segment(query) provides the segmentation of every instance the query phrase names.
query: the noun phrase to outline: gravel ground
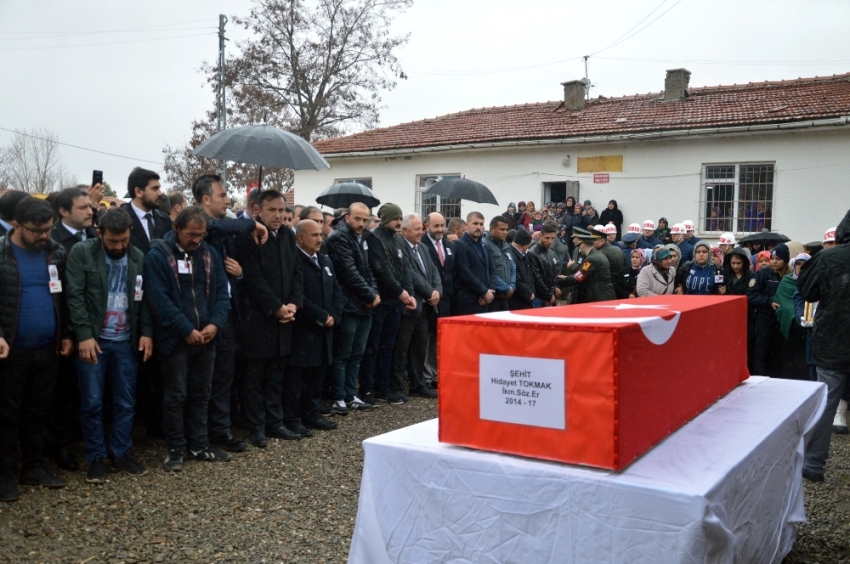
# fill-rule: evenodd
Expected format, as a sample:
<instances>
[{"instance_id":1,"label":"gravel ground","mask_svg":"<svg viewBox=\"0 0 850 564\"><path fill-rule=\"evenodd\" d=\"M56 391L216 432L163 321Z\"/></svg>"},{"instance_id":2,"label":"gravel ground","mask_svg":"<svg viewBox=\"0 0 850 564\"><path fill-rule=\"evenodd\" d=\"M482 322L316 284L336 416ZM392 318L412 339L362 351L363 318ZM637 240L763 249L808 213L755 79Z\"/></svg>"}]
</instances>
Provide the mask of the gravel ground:
<instances>
[{"instance_id":1,"label":"gravel ground","mask_svg":"<svg viewBox=\"0 0 850 564\"><path fill-rule=\"evenodd\" d=\"M0 504L0 562L125 563L189 561L255 563L345 563L354 527L363 462L363 439L436 417L436 401L412 397L410 402L400 406L384 405L372 412L332 417L341 427L300 441L270 440L267 449L248 448L247 452L234 455L231 463L186 462L182 473L167 473L161 465L165 457L165 442L144 438L144 428L136 427L134 457L148 468L149 474L139 478L123 474L110 474L107 484L86 484L84 469L76 473L58 472L69 484L61 491L22 486L19 502ZM245 439L246 432L236 430L235 435ZM82 460L82 446L75 450Z\"/></svg>"},{"instance_id":2,"label":"gravel ground","mask_svg":"<svg viewBox=\"0 0 850 564\"><path fill-rule=\"evenodd\" d=\"M341 428L297 442L271 440L267 450L250 448L225 465L187 461L183 473L169 474L163 470L164 444L137 433L135 455L151 472L140 478L111 473L108 483L93 486L84 482L84 472L61 474L69 481L66 489L50 491L23 485L20 502L0 505L0 562L127 563L187 561L256 563L269 562L304 563L345 562L355 521L363 457L361 440L437 416L435 401L415 398L403 406L384 405L373 413L357 413L335 418ZM805 483L808 524L798 526L798 540L785 564L850 563L850 436L833 436L832 449L824 484Z\"/></svg>"}]
</instances>

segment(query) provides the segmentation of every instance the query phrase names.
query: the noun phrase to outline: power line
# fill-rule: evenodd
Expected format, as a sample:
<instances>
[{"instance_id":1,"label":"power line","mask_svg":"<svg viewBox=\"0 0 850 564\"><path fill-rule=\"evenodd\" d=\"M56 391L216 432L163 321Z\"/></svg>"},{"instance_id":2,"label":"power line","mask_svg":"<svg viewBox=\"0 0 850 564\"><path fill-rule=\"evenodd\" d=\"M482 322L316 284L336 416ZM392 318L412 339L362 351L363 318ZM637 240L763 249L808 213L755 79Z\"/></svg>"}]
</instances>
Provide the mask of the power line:
<instances>
[{"instance_id":1,"label":"power line","mask_svg":"<svg viewBox=\"0 0 850 564\"><path fill-rule=\"evenodd\" d=\"M636 28L654 13L663 5L668 1L666 0L662 0L662 2L658 5L642 19L633 26L623 34L607 46L603 48L596 52L597 53L601 52L615 45L619 40L623 38Z\"/></svg>"},{"instance_id":2,"label":"power line","mask_svg":"<svg viewBox=\"0 0 850 564\"><path fill-rule=\"evenodd\" d=\"M135 43L157 41L162 41L168 39L178 39L183 38L215 35L214 31L209 33L193 34L168 37L162 37L124 41L108 42L102 42L82 44L59 45L32 47L0 48L0 51L26 51L52 49L62 49L74 47L83 47L107 45L114 45Z\"/></svg>"},{"instance_id":3,"label":"power line","mask_svg":"<svg viewBox=\"0 0 850 564\"><path fill-rule=\"evenodd\" d=\"M404 67L405 72L409 72L412 74L416 74L442 76L465 76L474 75L493 74L505 72L510 72L534 69L574 60L579 60L583 57L572 57L565 59L532 65L497 69L482 69L476 70L448 69L440 71L439 69L429 69L418 67Z\"/></svg>"},{"instance_id":4,"label":"power line","mask_svg":"<svg viewBox=\"0 0 850 564\"><path fill-rule=\"evenodd\" d=\"M172 32L196 30L212 30L217 28L210 26L196 26L194 27L188 27L157 29L141 28L133 29L108 31L88 33L72 33L57 35L37 35L9 37L0 37L0 41L22 41L43 40L62 39L81 36L88 36L100 34L131 33L139 32L150 33Z\"/></svg>"},{"instance_id":5,"label":"power line","mask_svg":"<svg viewBox=\"0 0 850 564\"><path fill-rule=\"evenodd\" d=\"M682 0L677 0L673 5L648 23L630 35L627 33L613 43L590 55L592 56L609 49L617 46L632 38L647 28L660 19L681 3ZM659 4L653 11L657 10L660 6ZM645 21L646 16L642 21ZM653 13L651 12L647 17Z\"/></svg>"},{"instance_id":6,"label":"power line","mask_svg":"<svg viewBox=\"0 0 850 564\"><path fill-rule=\"evenodd\" d=\"M42 137L23 132L2 127L0 127L0 130L18 135L49 142L64 146L114 157L143 162L161 165L165 163L145 159L141 159L107 152L66 143L61 142L56 140Z\"/></svg>"},{"instance_id":7,"label":"power line","mask_svg":"<svg viewBox=\"0 0 850 564\"><path fill-rule=\"evenodd\" d=\"M88 35L106 33L113 33L129 31L133 31L151 29L198 23L208 22L208 19L195 20L165 24L159 24L155 25L115 30L100 30L83 32L75 31L47 31L43 32L29 31L0 31L0 35L53 35L57 36L68 35Z\"/></svg>"}]
</instances>

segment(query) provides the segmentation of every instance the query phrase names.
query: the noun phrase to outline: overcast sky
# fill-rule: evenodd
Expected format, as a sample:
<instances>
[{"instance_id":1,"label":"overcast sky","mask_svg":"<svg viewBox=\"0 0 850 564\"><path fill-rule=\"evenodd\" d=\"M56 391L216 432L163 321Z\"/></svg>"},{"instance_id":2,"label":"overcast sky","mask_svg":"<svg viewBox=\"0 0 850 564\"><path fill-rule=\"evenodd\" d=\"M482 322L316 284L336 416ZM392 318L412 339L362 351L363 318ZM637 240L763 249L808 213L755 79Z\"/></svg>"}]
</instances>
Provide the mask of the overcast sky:
<instances>
[{"instance_id":1,"label":"overcast sky","mask_svg":"<svg viewBox=\"0 0 850 564\"><path fill-rule=\"evenodd\" d=\"M711 0L593 0L417 0L411 10L395 19L397 33L411 32L410 43L398 53L409 78L384 95L383 126L474 108L555 100L562 96L561 82L584 77L583 55L591 55L588 74L595 87L591 95L615 96L663 90L665 69L683 67L692 71L691 86L716 85L845 73L850 71L849 1L841 0ZM218 14L246 14L251 0L149 0L145 2L0 0L0 129L44 128L57 134L61 142L131 157L124 159L63 146L62 160L79 181L89 181L92 169L102 169L106 180L117 188L124 187L129 169L138 165L160 170L164 145L181 145L189 139L191 121L201 118L214 102L199 68L203 62L216 60ZM230 37L237 39L246 32L229 23ZM12 134L0 130L0 145L8 144Z\"/></svg>"}]
</instances>

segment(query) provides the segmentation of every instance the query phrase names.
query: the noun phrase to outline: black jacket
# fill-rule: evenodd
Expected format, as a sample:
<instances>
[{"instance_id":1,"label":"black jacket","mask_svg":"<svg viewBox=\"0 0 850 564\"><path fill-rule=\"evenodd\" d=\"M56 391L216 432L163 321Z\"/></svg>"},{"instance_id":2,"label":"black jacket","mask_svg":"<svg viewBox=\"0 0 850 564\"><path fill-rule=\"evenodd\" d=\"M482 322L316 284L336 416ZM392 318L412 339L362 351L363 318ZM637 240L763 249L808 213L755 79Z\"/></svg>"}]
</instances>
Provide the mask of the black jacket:
<instances>
[{"instance_id":1,"label":"black jacket","mask_svg":"<svg viewBox=\"0 0 850 564\"><path fill-rule=\"evenodd\" d=\"M756 272L752 280L750 280L747 294L750 306L754 308L757 314L764 315L772 319L776 319L772 305L772 301L781 280L780 275L775 273L769 266Z\"/></svg>"},{"instance_id":2,"label":"black jacket","mask_svg":"<svg viewBox=\"0 0 850 564\"><path fill-rule=\"evenodd\" d=\"M291 350L293 322L281 323L275 314L283 305L292 303L300 308L303 304L303 282L300 262L297 256L298 251L292 230L284 226L279 229L277 236L270 233L267 242L258 246L250 233L239 234L236 239L236 259L243 268L242 290L240 294L240 320L243 338L242 355L248 358L268 359L288 355Z\"/></svg>"},{"instance_id":3,"label":"black jacket","mask_svg":"<svg viewBox=\"0 0 850 564\"><path fill-rule=\"evenodd\" d=\"M383 226L379 225L370 232L364 230L363 237L369 247L369 265L378 287L378 292L388 304L399 297L405 290L410 294L413 290L410 268L404 259L403 249L406 244L401 236Z\"/></svg>"},{"instance_id":4,"label":"black jacket","mask_svg":"<svg viewBox=\"0 0 850 564\"><path fill-rule=\"evenodd\" d=\"M20 303L20 275L17 264L14 258L11 245L12 230L4 237L0 238L0 337L4 338L9 346L13 348L17 326L18 310ZM55 343L58 350L61 338L71 338L70 326L67 319L67 310L64 291L51 294L53 299L57 330L56 334ZM45 254L45 269L49 265L57 266L59 280L64 280L67 254L60 244L50 239Z\"/></svg>"},{"instance_id":5,"label":"black jacket","mask_svg":"<svg viewBox=\"0 0 850 564\"><path fill-rule=\"evenodd\" d=\"M487 291L494 288L493 279L497 276L490 252L484 247L480 238L477 242L466 232L454 245L455 256L454 297L452 304L452 315L464 315L488 312L488 306L479 304L478 300L486 295Z\"/></svg>"},{"instance_id":6,"label":"black jacket","mask_svg":"<svg viewBox=\"0 0 850 564\"><path fill-rule=\"evenodd\" d=\"M809 302L819 302L815 314L812 342L814 356L818 367L833 371L846 371L850 365L850 211L840 223L836 232L836 239L839 244L834 248L821 251L803 265L797 283L797 288L803 298Z\"/></svg>"},{"instance_id":7,"label":"black jacket","mask_svg":"<svg viewBox=\"0 0 850 564\"><path fill-rule=\"evenodd\" d=\"M362 315L371 315L371 310L366 307L374 301L378 294L377 284L372 273L369 263L369 247L367 239L363 236L359 242L345 221L339 221L335 225L326 242L328 254L332 261L339 283L343 290L344 304L344 313Z\"/></svg>"},{"instance_id":8,"label":"black jacket","mask_svg":"<svg viewBox=\"0 0 850 564\"><path fill-rule=\"evenodd\" d=\"M628 293L625 288L623 273L624 269L623 252L619 249L606 242L598 250L608 261L610 273L610 281L614 289L615 295L617 299L628 298Z\"/></svg>"},{"instance_id":9,"label":"black jacket","mask_svg":"<svg viewBox=\"0 0 850 564\"><path fill-rule=\"evenodd\" d=\"M534 280L532 271L528 262L527 253L525 255L511 244L510 249L516 268L516 288L514 294L509 300L509 310L527 309L532 307L532 295L534 295Z\"/></svg>"},{"instance_id":10,"label":"black jacket","mask_svg":"<svg viewBox=\"0 0 850 564\"><path fill-rule=\"evenodd\" d=\"M67 254L70 254L71 248L79 241L64 225L60 220L59 222L54 225L51 235L51 238L62 246ZM86 239L97 238L97 234L94 228L85 228Z\"/></svg>"},{"instance_id":11,"label":"black jacket","mask_svg":"<svg viewBox=\"0 0 850 564\"><path fill-rule=\"evenodd\" d=\"M622 212L617 208L611 210L606 207L600 215L600 224L606 225L610 222L616 226L617 234L616 240L619 241L621 238L621 230L624 219Z\"/></svg>"},{"instance_id":12,"label":"black jacket","mask_svg":"<svg viewBox=\"0 0 850 564\"><path fill-rule=\"evenodd\" d=\"M146 254L150 251L150 241L154 239L162 239L166 234L172 230L172 223L170 217L166 214L158 210L153 210L152 215L154 222L154 232L150 238L146 235L145 229L142 225L141 221L132 208L132 203L127 203L120 206L131 216L133 224L131 232L131 244Z\"/></svg>"},{"instance_id":13,"label":"black jacket","mask_svg":"<svg viewBox=\"0 0 850 564\"><path fill-rule=\"evenodd\" d=\"M562 264L557 258L552 250L543 248L538 242L532 245L527 254L527 258L534 278L534 290L536 297L548 302L553 296L557 280L557 276L560 272Z\"/></svg>"},{"instance_id":14,"label":"black jacket","mask_svg":"<svg viewBox=\"0 0 850 564\"><path fill-rule=\"evenodd\" d=\"M443 290L443 294L439 304L439 316L444 317L449 316L451 311L451 303L454 291L453 285L455 258L454 244L443 238L441 242L444 254L444 264L440 263L439 256L435 247L427 233L423 235L421 244L426 248L431 257L433 263L436 267L439 273Z\"/></svg>"},{"instance_id":15,"label":"black jacket","mask_svg":"<svg viewBox=\"0 0 850 564\"><path fill-rule=\"evenodd\" d=\"M417 315L427 308L432 308L425 303L430 299L432 294L436 290L442 297L442 284L436 266L432 263L429 255L420 243L418 250L423 263L417 261L413 248L404 240L403 254L408 268L411 272L413 289L412 296L417 300L417 307L415 311L405 309L403 313L410 315Z\"/></svg>"},{"instance_id":16,"label":"black jacket","mask_svg":"<svg viewBox=\"0 0 850 564\"><path fill-rule=\"evenodd\" d=\"M748 255L743 249L737 248L731 251L725 256L723 269L724 283L726 287L726 295L737 295L746 296L748 292L750 280L754 277L750 267L751 263ZM741 278L737 278L732 271L730 262L732 256L738 256L743 261L743 270Z\"/></svg>"},{"instance_id":17,"label":"black jacket","mask_svg":"<svg viewBox=\"0 0 850 564\"><path fill-rule=\"evenodd\" d=\"M327 316L333 317L335 326L342 318L343 300L342 288L338 284L330 257L317 252L318 268L303 251L297 250L297 256L303 279L303 305L297 312L292 335L292 351L288 363L295 366L328 366L332 362L333 340L333 327L325 327Z\"/></svg>"}]
</instances>

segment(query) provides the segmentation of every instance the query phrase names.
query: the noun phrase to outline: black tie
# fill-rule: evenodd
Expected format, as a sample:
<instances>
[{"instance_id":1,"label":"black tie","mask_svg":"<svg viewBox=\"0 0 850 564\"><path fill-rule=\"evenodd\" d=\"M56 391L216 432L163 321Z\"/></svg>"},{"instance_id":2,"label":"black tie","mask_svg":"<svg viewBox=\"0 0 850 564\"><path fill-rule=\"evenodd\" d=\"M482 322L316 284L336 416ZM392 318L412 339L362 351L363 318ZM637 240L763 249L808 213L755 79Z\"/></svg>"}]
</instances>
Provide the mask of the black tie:
<instances>
[{"instance_id":1,"label":"black tie","mask_svg":"<svg viewBox=\"0 0 850 564\"><path fill-rule=\"evenodd\" d=\"M316 255L311 256L311 258L312 261L317 268L321 269L318 259Z\"/></svg>"},{"instance_id":2,"label":"black tie","mask_svg":"<svg viewBox=\"0 0 850 564\"><path fill-rule=\"evenodd\" d=\"M146 219L147 223L149 240L153 240L155 233L154 223L153 221L152 214L149 212L142 216Z\"/></svg>"},{"instance_id":3,"label":"black tie","mask_svg":"<svg viewBox=\"0 0 850 564\"><path fill-rule=\"evenodd\" d=\"M83 232L81 231L79 231L74 234L74 238L79 242L82 242L83 240Z\"/></svg>"}]
</instances>

